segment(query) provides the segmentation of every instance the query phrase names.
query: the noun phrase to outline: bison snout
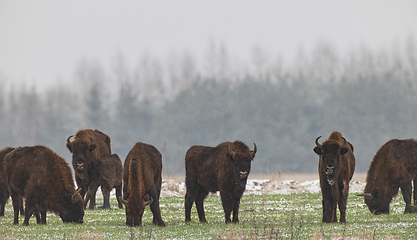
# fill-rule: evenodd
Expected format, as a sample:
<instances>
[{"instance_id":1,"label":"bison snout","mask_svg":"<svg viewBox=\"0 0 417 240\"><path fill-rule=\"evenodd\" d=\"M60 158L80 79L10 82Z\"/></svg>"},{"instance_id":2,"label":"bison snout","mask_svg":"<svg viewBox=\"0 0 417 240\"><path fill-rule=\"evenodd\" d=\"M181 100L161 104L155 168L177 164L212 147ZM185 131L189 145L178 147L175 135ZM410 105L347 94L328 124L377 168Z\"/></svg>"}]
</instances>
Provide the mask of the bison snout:
<instances>
[{"instance_id":1,"label":"bison snout","mask_svg":"<svg viewBox=\"0 0 417 240\"><path fill-rule=\"evenodd\" d=\"M82 162L81 164L77 164L77 170L82 171L84 169L84 165Z\"/></svg>"},{"instance_id":2,"label":"bison snout","mask_svg":"<svg viewBox=\"0 0 417 240\"><path fill-rule=\"evenodd\" d=\"M241 179L245 179L248 175L248 172L240 172L240 177Z\"/></svg>"},{"instance_id":3,"label":"bison snout","mask_svg":"<svg viewBox=\"0 0 417 240\"><path fill-rule=\"evenodd\" d=\"M326 170L326 174L333 174L334 170L334 167L332 166L328 166Z\"/></svg>"}]
</instances>

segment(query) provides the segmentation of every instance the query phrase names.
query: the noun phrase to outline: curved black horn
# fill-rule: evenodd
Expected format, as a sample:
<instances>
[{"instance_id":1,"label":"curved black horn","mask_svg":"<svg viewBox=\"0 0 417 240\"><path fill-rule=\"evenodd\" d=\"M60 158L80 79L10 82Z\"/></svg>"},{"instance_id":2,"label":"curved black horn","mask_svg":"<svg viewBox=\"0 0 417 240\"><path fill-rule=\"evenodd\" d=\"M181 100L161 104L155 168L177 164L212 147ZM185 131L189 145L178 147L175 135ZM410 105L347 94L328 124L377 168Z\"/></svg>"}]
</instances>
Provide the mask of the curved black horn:
<instances>
[{"instance_id":1,"label":"curved black horn","mask_svg":"<svg viewBox=\"0 0 417 240\"><path fill-rule=\"evenodd\" d=\"M254 148L253 153L254 155L257 151L257 147L255 143L254 144Z\"/></svg>"},{"instance_id":2,"label":"curved black horn","mask_svg":"<svg viewBox=\"0 0 417 240\"><path fill-rule=\"evenodd\" d=\"M229 145L229 149L228 150L230 155L234 157L235 153L233 152L231 148L232 144L231 142Z\"/></svg>"},{"instance_id":3,"label":"curved black horn","mask_svg":"<svg viewBox=\"0 0 417 240\"><path fill-rule=\"evenodd\" d=\"M342 145L346 144L347 141L346 140L344 137L341 137L344 141Z\"/></svg>"},{"instance_id":4,"label":"curved black horn","mask_svg":"<svg viewBox=\"0 0 417 240\"><path fill-rule=\"evenodd\" d=\"M73 135L69 136L67 139L67 143L70 144L71 143L70 139L75 136Z\"/></svg>"},{"instance_id":5,"label":"curved black horn","mask_svg":"<svg viewBox=\"0 0 417 240\"><path fill-rule=\"evenodd\" d=\"M91 140L90 143L93 143L94 140L93 139L91 136L88 136L90 139Z\"/></svg>"},{"instance_id":6,"label":"curved black horn","mask_svg":"<svg viewBox=\"0 0 417 240\"><path fill-rule=\"evenodd\" d=\"M74 203L78 201L77 200L76 196L79 195L79 194L81 190L81 188L77 189L75 193L71 196L71 200L73 204Z\"/></svg>"},{"instance_id":7,"label":"curved black horn","mask_svg":"<svg viewBox=\"0 0 417 240\"><path fill-rule=\"evenodd\" d=\"M320 135L317 139L316 137L315 144L320 147L321 145L318 141L321 137Z\"/></svg>"}]
</instances>

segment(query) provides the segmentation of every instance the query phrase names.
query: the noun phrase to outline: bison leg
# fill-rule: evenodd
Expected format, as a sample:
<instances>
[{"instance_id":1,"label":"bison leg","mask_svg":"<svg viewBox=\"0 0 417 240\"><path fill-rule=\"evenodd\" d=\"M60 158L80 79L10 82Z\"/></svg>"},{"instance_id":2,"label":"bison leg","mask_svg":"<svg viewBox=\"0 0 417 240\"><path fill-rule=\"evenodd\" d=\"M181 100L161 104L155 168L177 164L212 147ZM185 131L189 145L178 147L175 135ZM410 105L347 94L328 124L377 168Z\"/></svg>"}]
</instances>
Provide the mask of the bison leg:
<instances>
[{"instance_id":1,"label":"bison leg","mask_svg":"<svg viewBox=\"0 0 417 240\"><path fill-rule=\"evenodd\" d=\"M117 186L115 187L116 191L116 198L118 202L118 207L122 209L123 207L123 205L119 198L120 197L122 197L122 185Z\"/></svg>"},{"instance_id":2,"label":"bison leg","mask_svg":"<svg viewBox=\"0 0 417 240\"><path fill-rule=\"evenodd\" d=\"M89 188L86 194L84 201L84 208L86 208L88 202L90 201L90 204L89 209L94 209L95 203L95 198L96 192L99 186L98 184L94 183L92 183ZM93 199L94 197L94 202L92 205Z\"/></svg>"},{"instance_id":3,"label":"bison leg","mask_svg":"<svg viewBox=\"0 0 417 240\"><path fill-rule=\"evenodd\" d=\"M199 219L199 221L203 223L207 222L205 217L205 213L203 204L204 200L207 197L208 193L209 192L202 187L201 186L197 192L197 195L195 200L196 208L198 213Z\"/></svg>"},{"instance_id":4,"label":"bison leg","mask_svg":"<svg viewBox=\"0 0 417 240\"><path fill-rule=\"evenodd\" d=\"M156 191L151 191L149 194L150 197L152 197L153 201L150 207L153 214L153 224L155 224L162 227L165 227L165 224L162 219L159 204L159 195L157 195L157 191L155 190Z\"/></svg>"},{"instance_id":5,"label":"bison leg","mask_svg":"<svg viewBox=\"0 0 417 240\"><path fill-rule=\"evenodd\" d=\"M16 192L12 190L11 189L10 195L11 193L12 202L14 213L14 219L13 224L17 225L18 224L18 220L19 216L20 205L22 201L22 197Z\"/></svg>"},{"instance_id":6,"label":"bison leg","mask_svg":"<svg viewBox=\"0 0 417 240\"><path fill-rule=\"evenodd\" d=\"M233 223L237 223L239 222L238 215L239 207L240 203L240 199L233 199Z\"/></svg>"},{"instance_id":7,"label":"bison leg","mask_svg":"<svg viewBox=\"0 0 417 240\"><path fill-rule=\"evenodd\" d=\"M231 222L231 220L230 216L233 209L233 200L231 194L230 194L226 192L220 192L221 198L222 203L225 215L225 222L226 224Z\"/></svg>"},{"instance_id":8,"label":"bison leg","mask_svg":"<svg viewBox=\"0 0 417 240\"><path fill-rule=\"evenodd\" d=\"M38 217L38 211L36 205L36 200L32 197L26 197L25 206L25 218L23 224L24 225L29 225L29 220L33 213L37 213L37 219Z\"/></svg>"},{"instance_id":9,"label":"bison leg","mask_svg":"<svg viewBox=\"0 0 417 240\"><path fill-rule=\"evenodd\" d=\"M110 190L107 186L103 186L102 184L101 188L103 196L103 207L101 208L105 209L109 209L111 208L109 200L110 196L110 194L111 188Z\"/></svg>"},{"instance_id":10,"label":"bison leg","mask_svg":"<svg viewBox=\"0 0 417 240\"><path fill-rule=\"evenodd\" d=\"M184 202L185 210L185 222L187 222L191 221L191 212L192 206L195 200L197 195L196 190L197 189L187 187L187 189L185 197L185 204Z\"/></svg>"},{"instance_id":11,"label":"bison leg","mask_svg":"<svg viewBox=\"0 0 417 240\"><path fill-rule=\"evenodd\" d=\"M411 181L407 183L400 186L403 197L404 200L406 204L406 208L405 209L404 214L409 213L415 213L415 210L412 208L411 203L411 185Z\"/></svg>"}]
</instances>

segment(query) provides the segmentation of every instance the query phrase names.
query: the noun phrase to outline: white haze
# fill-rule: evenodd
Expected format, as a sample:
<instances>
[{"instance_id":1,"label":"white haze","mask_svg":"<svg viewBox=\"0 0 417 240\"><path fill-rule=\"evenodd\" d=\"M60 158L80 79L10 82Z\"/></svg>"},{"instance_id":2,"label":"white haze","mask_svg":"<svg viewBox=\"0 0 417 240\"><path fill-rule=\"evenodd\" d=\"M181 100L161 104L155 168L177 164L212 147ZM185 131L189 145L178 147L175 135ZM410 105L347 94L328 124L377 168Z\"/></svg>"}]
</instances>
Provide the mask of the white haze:
<instances>
[{"instance_id":1,"label":"white haze","mask_svg":"<svg viewBox=\"0 0 417 240\"><path fill-rule=\"evenodd\" d=\"M281 56L285 59L293 59L301 49L308 53L312 47L320 41L330 42L341 54L362 44L372 48L391 48L393 44L403 41L411 36L417 36L417 2L412 0L388 1L336 1L330 0L310 1L306 0L286 1L259 1L237 0L225 1L213 0L193 1L177 0L143 1L125 0L121 1L85 0L58 1L54 0L40 0L36 1L24 0L0 0L0 83L7 82L29 83L40 88L54 84L75 84L73 80L77 64L83 59L95 60L109 69L115 56L122 55L130 65L134 65L142 54L148 53L160 59L166 59L173 55L189 52L196 57L198 64L203 64L210 49L210 45L221 45L227 50L230 56L238 61L250 62L255 49L261 49L267 59Z\"/></svg>"}]
</instances>

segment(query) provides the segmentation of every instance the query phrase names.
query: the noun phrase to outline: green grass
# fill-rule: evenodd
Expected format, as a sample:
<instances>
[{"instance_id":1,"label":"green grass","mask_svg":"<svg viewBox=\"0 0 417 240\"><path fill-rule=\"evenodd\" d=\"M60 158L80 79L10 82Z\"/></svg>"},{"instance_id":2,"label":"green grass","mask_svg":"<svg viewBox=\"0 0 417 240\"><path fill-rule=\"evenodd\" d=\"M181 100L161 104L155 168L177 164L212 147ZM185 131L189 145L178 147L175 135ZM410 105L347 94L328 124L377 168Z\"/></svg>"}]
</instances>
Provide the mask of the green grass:
<instances>
[{"instance_id":1,"label":"green grass","mask_svg":"<svg viewBox=\"0 0 417 240\"><path fill-rule=\"evenodd\" d=\"M48 213L46 225L38 225L33 215L28 226L22 226L23 217L19 218L20 225L13 225L13 212L10 200L6 207L5 217L0 217L0 239L128 239L132 236L136 239L253 239L333 239L339 237L362 239L417 239L417 214L403 214L405 206L401 196L394 199L391 205L391 214L375 216L370 213L361 198L351 194L348 201L347 224L322 224L321 194L302 194L276 195L246 195L242 198L239 216L240 224L224 224L224 215L219 196L209 196L205 202L207 224L199 224L195 206L192 211L192 223L184 223L184 197L167 197L161 198L161 206L162 216L167 226L162 228L151 225L152 215L148 206L142 219L143 227L130 228L125 225L125 214L124 209L116 209L117 204L115 199L110 199L113 209L109 210L96 209L86 211L83 224L64 224L58 216L52 213ZM103 200L99 199L97 203L101 204Z\"/></svg>"}]
</instances>

